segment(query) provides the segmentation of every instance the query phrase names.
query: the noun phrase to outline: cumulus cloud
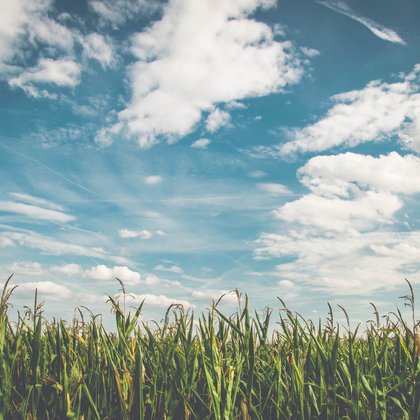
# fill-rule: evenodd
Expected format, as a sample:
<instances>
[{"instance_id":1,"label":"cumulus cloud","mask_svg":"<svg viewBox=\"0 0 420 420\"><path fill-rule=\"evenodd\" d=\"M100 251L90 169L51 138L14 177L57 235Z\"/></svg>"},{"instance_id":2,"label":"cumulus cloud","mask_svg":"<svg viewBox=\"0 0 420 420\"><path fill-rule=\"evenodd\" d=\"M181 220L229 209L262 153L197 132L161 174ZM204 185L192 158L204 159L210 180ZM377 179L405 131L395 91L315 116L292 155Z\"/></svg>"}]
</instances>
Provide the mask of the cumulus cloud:
<instances>
[{"instance_id":1,"label":"cumulus cloud","mask_svg":"<svg viewBox=\"0 0 420 420\"><path fill-rule=\"evenodd\" d=\"M140 0L133 1L131 0L90 0L89 5L99 18L102 25L110 25L116 29L126 22L139 16L139 14L152 13L158 11L161 7L160 1Z\"/></svg>"},{"instance_id":2,"label":"cumulus cloud","mask_svg":"<svg viewBox=\"0 0 420 420\"><path fill-rule=\"evenodd\" d=\"M11 273L23 274L28 275L37 276L45 274L45 270L43 268L38 262L15 262L11 264L6 265L6 269Z\"/></svg>"},{"instance_id":3,"label":"cumulus cloud","mask_svg":"<svg viewBox=\"0 0 420 420\"><path fill-rule=\"evenodd\" d=\"M115 55L114 50L110 41L103 36L97 33L92 33L87 36L82 40L84 52L85 57L98 61L104 69L111 67L115 64Z\"/></svg>"},{"instance_id":4,"label":"cumulus cloud","mask_svg":"<svg viewBox=\"0 0 420 420\"><path fill-rule=\"evenodd\" d=\"M173 298L164 295L144 294L130 294L129 296L133 298L135 302L139 304L144 301L146 305L158 306L167 308L171 305L176 304L181 305L187 308L190 307L194 308L196 306L185 300Z\"/></svg>"},{"instance_id":5,"label":"cumulus cloud","mask_svg":"<svg viewBox=\"0 0 420 420\"><path fill-rule=\"evenodd\" d=\"M161 264L155 267L154 270L158 271L162 271L174 273L179 274L183 273L183 272L182 268L176 265L166 266L165 266Z\"/></svg>"},{"instance_id":6,"label":"cumulus cloud","mask_svg":"<svg viewBox=\"0 0 420 420\"><path fill-rule=\"evenodd\" d=\"M298 170L300 181L312 191L297 200L285 204L274 212L275 216L290 223L294 222L309 226L315 226L324 230L345 231L357 231L370 229L381 224L393 224L395 212L401 209L404 203L401 194L412 195L420 192L420 159L413 155L402 156L395 152L377 157L350 153L328 156L318 156L309 160L307 164Z\"/></svg>"},{"instance_id":7,"label":"cumulus cloud","mask_svg":"<svg viewBox=\"0 0 420 420\"><path fill-rule=\"evenodd\" d=\"M298 171L299 181L317 195L328 196L336 195L343 196L348 196L356 190L368 189L377 191L407 194L413 194L420 193L420 158L411 154L403 156L396 152L392 152L387 155L376 157L348 152L343 154L328 156L318 156L311 159Z\"/></svg>"},{"instance_id":8,"label":"cumulus cloud","mask_svg":"<svg viewBox=\"0 0 420 420\"><path fill-rule=\"evenodd\" d=\"M354 12L344 1L338 0L333 1L329 0L318 0L317 2L322 5L336 12L344 15L360 23L371 31L373 34L382 39L389 42L405 45L405 42L395 31L377 23L372 20L362 16Z\"/></svg>"},{"instance_id":9,"label":"cumulus cloud","mask_svg":"<svg viewBox=\"0 0 420 420\"><path fill-rule=\"evenodd\" d=\"M313 48L301 47L301 50L304 55L311 58L319 56L320 54L319 50Z\"/></svg>"},{"instance_id":10,"label":"cumulus cloud","mask_svg":"<svg viewBox=\"0 0 420 420\"><path fill-rule=\"evenodd\" d=\"M196 290L191 293L191 296L196 299L203 300L212 300L217 301L223 294L223 302L236 303L238 302L236 293L225 290L209 289L199 289L201 290Z\"/></svg>"},{"instance_id":11,"label":"cumulus cloud","mask_svg":"<svg viewBox=\"0 0 420 420\"><path fill-rule=\"evenodd\" d=\"M272 6L275 1L259 0L236 0L227 2L223 0L204 0L198 3L194 0L172 0L166 5L162 19L144 31L135 35L132 42L132 52L137 60L131 67L129 74L133 97L127 108L118 114L118 123L101 134L101 138L108 138L125 131L129 137L136 138L140 147L147 148L163 139L172 142L192 131L201 118L203 112L212 112L217 104L228 103L250 97L255 97L281 91L287 86L299 82L303 74L302 64L290 41L276 42L271 27L248 17L258 8ZM218 119L227 120L222 111L218 111ZM209 129L215 129L218 125L209 123Z\"/></svg>"},{"instance_id":12,"label":"cumulus cloud","mask_svg":"<svg viewBox=\"0 0 420 420\"><path fill-rule=\"evenodd\" d=\"M257 243L256 256L264 258L287 258L289 262L283 262L277 266L277 274L283 280L291 281L299 285L308 285L311 289L324 290L335 295L367 295L381 289L391 289L401 284L404 277L408 277L414 282L420 280L420 267L418 263L420 252L420 232L368 232L357 235L342 233L332 236L326 236L315 234L310 231L290 231L287 235L271 234L262 234Z\"/></svg>"},{"instance_id":13,"label":"cumulus cloud","mask_svg":"<svg viewBox=\"0 0 420 420\"><path fill-rule=\"evenodd\" d=\"M163 178L161 176L157 175L152 175L144 178L144 183L148 185L153 185L160 184L163 180Z\"/></svg>"},{"instance_id":14,"label":"cumulus cloud","mask_svg":"<svg viewBox=\"0 0 420 420\"><path fill-rule=\"evenodd\" d=\"M86 58L97 60L103 68L111 67L115 62L115 53L110 40L97 33L92 33L85 36L82 29L77 29L78 22L73 26L65 26L65 22L72 18L63 14L56 16L55 4L54 0L15 0L2 4L2 13L0 17L0 76L8 80L9 85L14 88L21 88L29 96L36 98L44 98L55 99L59 96L51 91L51 87L75 87L79 82L82 69L79 63L82 53ZM26 67L28 55L38 60L36 65L30 68Z\"/></svg>"},{"instance_id":15,"label":"cumulus cloud","mask_svg":"<svg viewBox=\"0 0 420 420\"><path fill-rule=\"evenodd\" d=\"M218 109L220 108L215 108L209 115L206 120L206 129L210 132L212 133L217 131L218 130L222 127L228 125L230 121L230 115L228 112Z\"/></svg>"},{"instance_id":16,"label":"cumulus cloud","mask_svg":"<svg viewBox=\"0 0 420 420\"><path fill-rule=\"evenodd\" d=\"M51 8L53 2L49 0L40 0L36 1L26 0L11 1L3 2L2 7L2 12L0 18L0 58L1 62L6 64L17 58L21 58L22 50L21 46L26 45L30 42L34 43L38 41L48 45L52 47L59 48L68 52L73 48L73 36L71 31L48 17L48 12Z\"/></svg>"},{"instance_id":17,"label":"cumulus cloud","mask_svg":"<svg viewBox=\"0 0 420 420\"><path fill-rule=\"evenodd\" d=\"M192 148L201 149L206 149L209 144L211 143L210 140L209 140L205 138L201 138L192 143L191 146Z\"/></svg>"},{"instance_id":18,"label":"cumulus cloud","mask_svg":"<svg viewBox=\"0 0 420 420\"><path fill-rule=\"evenodd\" d=\"M372 292L382 288L391 288L401 283L401 279L407 276L414 281L419 278L420 270L418 259L420 252L420 233L415 231L409 232L398 232L398 226L401 221L397 212L403 208L408 196L418 194L420 190L420 158L413 155L402 156L394 151L386 155L376 157L350 153L314 157L298 170L299 180L311 191L298 199L285 204L273 212L284 223L282 233L263 233L257 241L256 259L266 259L277 258L284 261L277 266L277 273L282 281L294 282L297 286L306 284L315 289L323 289L335 294L356 294Z\"/></svg>"},{"instance_id":19,"label":"cumulus cloud","mask_svg":"<svg viewBox=\"0 0 420 420\"><path fill-rule=\"evenodd\" d=\"M139 284L141 281L141 277L140 273L131 270L125 266L115 266L111 268L104 265L98 265L89 269L84 272L85 276L91 279L99 281L115 281L117 277L125 284L130 285Z\"/></svg>"},{"instance_id":20,"label":"cumulus cloud","mask_svg":"<svg viewBox=\"0 0 420 420\"><path fill-rule=\"evenodd\" d=\"M13 246L15 245L13 241L9 238L2 236L0 236L0 248L9 247L9 246Z\"/></svg>"},{"instance_id":21,"label":"cumulus cloud","mask_svg":"<svg viewBox=\"0 0 420 420\"><path fill-rule=\"evenodd\" d=\"M127 239L135 238L144 239L149 239L153 236L151 232L146 230L135 230L123 229L119 229L118 232L120 237Z\"/></svg>"},{"instance_id":22,"label":"cumulus cloud","mask_svg":"<svg viewBox=\"0 0 420 420\"><path fill-rule=\"evenodd\" d=\"M369 229L380 224L391 224L393 215L402 208L403 202L397 197L388 193L377 193L368 191L351 200L344 200L340 198L329 198L323 197L313 194L306 195L295 201L287 203L279 209L274 211L275 216L284 221L291 223L295 222L303 225L319 227L323 230L342 231L356 231Z\"/></svg>"},{"instance_id":23,"label":"cumulus cloud","mask_svg":"<svg viewBox=\"0 0 420 420\"><path fill-rule=\"evenodd\" d=\"M21 72L18 76L14 77L9 80L9 85L12 87L18 87L22 89L30 96L37 98L45 96L48 97L52 97L48 91L37 88L34 84L51 84L62 87L74 87L79 83L80 79L81 68L80 65L71 59L62 58L58 59L40 58L37 66Z\"/></svg>"},{"instance_id":24,"label":"cumulus cloud","mask_svg":"<svg viewBox=\"0 0 420 420\"><path fill-rule=\"evenodd\" d=\"M30 295L34 294L36 289L41 297L45 296L49 300L54 300L61 301L72 297L72 293L70 289L63 285L61 285L51 281L42 281L38 282L33 282L21 283L16 290L15 293L19 294Z\"/></svg>"},{"instance_id":25,"label":"cumulus cloud","mask_svg":"<svg viewBox=\"0 0 420 420\"><path fill-rule=\"evenodd\" d=\"M260 183L259 185L258 183L258 188L262 191L266 192L272 195L281 195L290 194L290 191L285 185L276 183Z\"/></svg>"},{"instance_id":26,"label":"cumulus cloud","mask_svg":"<svg viewBox=\"0 0 420 420\"><path fill-rule=\"evenodd\" d=\"M65 264L58 266L54 266L50 268L50 271L58 273L67 275L69 276L81 274L83 271L79 264L72 263L68 263L70 264Z\"/></svg>"},{"instance_id":27,"label":"cumulus cloud","mask_svg":"<svg viewBox=\"0 0 420 420\"><path fill-rule=\"evenodd\" d=\"M420 90L419 79L420 65L416 65L413 71L402 80L394 83L387 83L379 81L374 81L368 84L365 88L335 95L331 99L334 104L324 117L312 124L301 129L294 129L289 132L289 141L277 147L263 150L264 153L271 155L288 155L301 152L318 152L339 146L353 147L366 142L379 141L390 138L395 135L399 137L406 147L416 151L420 151Z\"/></svg>"}]
</instances>

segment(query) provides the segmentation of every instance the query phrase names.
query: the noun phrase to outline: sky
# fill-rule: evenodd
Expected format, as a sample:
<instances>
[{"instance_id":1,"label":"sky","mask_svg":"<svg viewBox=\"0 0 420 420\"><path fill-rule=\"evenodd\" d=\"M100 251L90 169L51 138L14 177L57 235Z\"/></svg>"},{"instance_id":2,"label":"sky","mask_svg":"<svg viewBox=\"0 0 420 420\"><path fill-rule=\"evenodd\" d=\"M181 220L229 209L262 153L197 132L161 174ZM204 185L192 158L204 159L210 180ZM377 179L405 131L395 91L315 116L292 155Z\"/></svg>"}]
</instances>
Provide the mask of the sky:
<instances>
[{"instance_id":1,"label":"sky","mask_svg":"<svg viewBox=\"0 0 420 420\"><path fill-rule=\"evenodd\" d=\"M372 301L384 315L402 302L397 298L407 293L406 277L420 293L420 24L420 3L414 0L299 0L0 0L0 285L13 273L15 311L31 304L36 288L47 317L71 317L77 307L85 306L109 320L107 297L119 295L118 277L125 285L127 307L144 301L144 318L160 320L172 302L200 313L226 292L221 304L229 312L238 303L232 289L249 295L252 309L280 308L279 297L304 316L315 319L327 312L327 302L345 306L354 321L372 319Z\"/></svg>"}]
</instances>

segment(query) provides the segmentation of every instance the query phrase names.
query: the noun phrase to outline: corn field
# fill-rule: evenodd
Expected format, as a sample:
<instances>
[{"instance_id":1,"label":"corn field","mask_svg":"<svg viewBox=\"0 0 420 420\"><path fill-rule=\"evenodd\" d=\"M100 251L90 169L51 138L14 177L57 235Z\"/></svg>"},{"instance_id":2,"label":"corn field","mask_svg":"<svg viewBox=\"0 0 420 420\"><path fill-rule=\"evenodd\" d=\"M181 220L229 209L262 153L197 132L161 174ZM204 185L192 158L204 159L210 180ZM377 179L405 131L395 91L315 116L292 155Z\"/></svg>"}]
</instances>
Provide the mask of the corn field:
<instances>
[{"instance_id":1,"label":"corn field","mask_svg":"<svg viewBox=\"0 0 420 420\"><path fill-rule=\"evenodd\" d=\"M134 312L126 314L122 304L115 298L109 297L109 303L115 315L116 332L107 332L96 316L86 321L81 314L69 324L64 321L47 322L42 316L42 305L36 303L13 323L8 317L8 307L13 288L8 287L9 281L5 284L0 303L0 419L289 419L420 419L420 341L415 322L413 289L402 299L411 308L412 319L406 321L399 310L381 318L373 305L375 319L367 323L363 332L358 328L352 331L345 311L347 322L343 327L336 324L331 306L326 324L314 323L289 310L280 299L280 312L272 333L272 312L268 310L261 315L250 313L247 296L239 304L235 315L225 315L218 310L218 301L196 319L193 313L175 305L168 309L164 321L151 326L140 321L142 305Z\"/></svg>"}]
</instances>

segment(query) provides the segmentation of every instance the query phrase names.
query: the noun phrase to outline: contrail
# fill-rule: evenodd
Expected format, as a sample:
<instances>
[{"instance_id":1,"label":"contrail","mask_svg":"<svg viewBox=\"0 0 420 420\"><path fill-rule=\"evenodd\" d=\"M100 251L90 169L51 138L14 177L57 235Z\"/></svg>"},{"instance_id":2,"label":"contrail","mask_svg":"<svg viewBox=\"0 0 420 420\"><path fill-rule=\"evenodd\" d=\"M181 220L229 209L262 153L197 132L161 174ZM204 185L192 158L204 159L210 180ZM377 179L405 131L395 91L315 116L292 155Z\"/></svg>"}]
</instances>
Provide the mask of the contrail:
<instances>
[{"instance_id":1,"label":"contrail","mask_svg":"<svg viewBox=\"0 0 420 420\"><path fill-rule=\"evenodd\" d=\"M72 185L77 187L98 197L103 198L101 195L94 191L68 178L36 159L23 153L16 151L9 147L1 143L0 142L0 147L1 147L10 153L14 154L21 157L25 158L36 163L48 171L59 177L63 179Z\"/></svg>"},{"instance_id":2,"label":"contrail","mask_svg":"<svg viewBox=\"0 0 420 420\"><path fill-rule=\"evenodd\" d=\"M317 0L317 3L322 5L336 12L346 16L360 23L370 30L373 34L382 39L394 43L398 43L406 46L406 43L396 32L391 29L385 27L369 19L364 17L357 14L344 2L340 0L336 1L321 0Z\"/></svg>"}]
</instances>

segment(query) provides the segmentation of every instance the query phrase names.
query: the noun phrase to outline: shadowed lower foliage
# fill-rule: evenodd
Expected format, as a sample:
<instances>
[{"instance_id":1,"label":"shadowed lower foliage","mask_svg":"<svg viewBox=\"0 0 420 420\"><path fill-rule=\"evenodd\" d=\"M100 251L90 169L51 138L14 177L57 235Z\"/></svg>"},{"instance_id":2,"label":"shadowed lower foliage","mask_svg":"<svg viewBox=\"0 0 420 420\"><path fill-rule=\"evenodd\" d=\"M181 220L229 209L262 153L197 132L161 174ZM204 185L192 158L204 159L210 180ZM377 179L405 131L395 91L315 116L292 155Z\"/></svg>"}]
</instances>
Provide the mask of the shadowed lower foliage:
<instances>
[{"instance_id":1,"label":"shadowed lower foliage","mask_svg":"<svg viewBox=\"0 0 420 420\"><path fill-rule=\"evenodd\" d=\"M408 324L399 310L381 318L375 308L375 320L367 322L365 331L351 331L347 313L347 325L341 331L334 319L331 307L326 325L315 325L292 312L281 302L280 316L274 332L270 333L271 310L251 317L246 296L242 304L238 292L238 311L230 316L220 313L216 303L196 320L193 313L175 305L169 308L162 323L151 326L139 321L142 305L133 313L127 314L118 301L109 297L116 322L116 333L107 332L95 316L86 322L81 314L69 324L64 321L47 322L42 315L42 306L37 303L14 323L8 319L7 308L12 289L7 281L0 302L0 418L43 419L81 418L89 419L318 419L352 418L407 419L420 418L420 389L419 336L415 325L414 296L410 283L410 294L402 297L411 310L412 318Z\"/></svg>"}]
</instances>

